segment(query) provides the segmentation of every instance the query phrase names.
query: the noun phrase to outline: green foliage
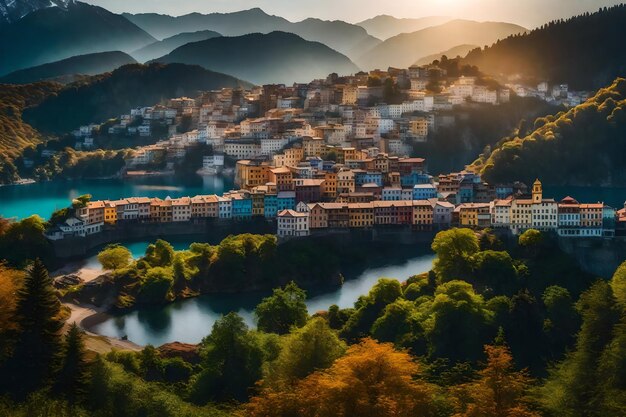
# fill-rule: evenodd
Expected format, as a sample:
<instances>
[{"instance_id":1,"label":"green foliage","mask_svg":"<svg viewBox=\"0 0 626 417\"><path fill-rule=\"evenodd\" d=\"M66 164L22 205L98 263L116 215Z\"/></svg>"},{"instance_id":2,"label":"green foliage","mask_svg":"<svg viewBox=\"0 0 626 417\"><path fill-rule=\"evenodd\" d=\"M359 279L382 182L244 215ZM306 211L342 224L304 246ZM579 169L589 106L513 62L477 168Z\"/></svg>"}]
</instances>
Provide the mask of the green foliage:
<instances>
[{"instance_id":1,"label":"green foliage","mask_svg":"<svg viewBox=\"0 0 626 417\"><path fill-rule=\"evenodd\" d=\"M465 279L470 276L472 267L472 257L479 249L478 239L472 230L464 228L455 228L450 230L439 232L436 236L431 246L437 255L433 268L440 282L444 282L457 279Z\"/></svg>"},{"instance_id":2,"label":"green foliage","mask_svg":"<svg viewBox=\"0 0 626 417\"><path fill-rule=\"evenodd\" d=\"M132 253L127 248L117 244L113 244L108 246L98 254L97 258L103 269L115 271L129 266L132 260Z\"/></svg>"},{"instance_id":3,"label":"green foliage","mask_svg":"<svg viewBox=\"0 0 626 417\"><path fill-rule=\"evenodd\" d=\"M74 322L66 335L63 350L61 367L56 374L53 388L55 395L66 399L69 403L73 404L84 396L86 387L88 382L89 370L85 355L85 351L82 332Z\"/></svg>"},{"instance_id":4,"label":"green foliage","mask_svg":"<svg viewBox=\"0 0 626 417\"><path fill-rule=\"evenodd\" d=\"M622 307L622 308L626 309L626 262L623 262L618 268L614 274L610 282L611 288L615 297L617 301Z\"/></svg>"},{"instance_id":5,"label":"green foliage","mask_svg":"<svg viewBox=\"0 0 626 417\"><path fill-rule=\"evenodd\" d=\"M266 298L256 307L255 312L258 329L261 331L282 334L287 334L292 326L301 327L305 324L308 316L307 308L305 302L306 296L306 292L301 289L292 281L283 289L274 289L272 296Z\"/></svg>"},{"instance_id":6,"label":"green foliage","mask_svg":"<svg viewBox=\"0 0 626 417\"><path fill-rule=\"evenodd\" d=\"M399 347L406 348L412 348L413 354L421 354L425 352L425 345L424 341L423 330L420 324L418 312L415 304L407 300L402 299L399 299L386 306L382 314L373 324L371 330L371 335L381 342L390 342Z\"/></svg>"},{"instance_id":7,"label":"green foliage","mask_svg":"<svg viewBox=\"0 0 626 417\"><path fill-rule=\"evenodd\" d=\"M43 387L48 383L52 371L56 365L61 349L61 342L59 332L63 326L63 322L60 317L61 305L52 286L52 281L44 265L40 260L36 259L17 294L17 303L14 315L18 326L12 357L2 364L2 372L4 376L0 382L5 390L13 393L18 397L22 398L27 394Z\"/></svg>"},{"instance_id":8,"label":"green foliage","mask_svg":"<svg viewBox=\"0 0 626 417\"><path fill-rule=\"evenodd\" d=\"M537 128L531 132L502 140L494 149L478 158L472 166L473 170L481 172L483 178L491 183L505 183L515 181L531 182L539 176L545 184L622 184L626 183L626 175L622 168L626 162L626 143L623 139L626 125L626 79L618 78L609 86L598 91L594 97L579 105L537 123Z\"/></svg>"},{"instance_id":9,"label":"green foliage","mask_svg":"<svg viewBox=\"0 0 626 417\"><path fill-rule=\"evenodd\" d=\"M145 303L159 303L168 299L174 282L171 268L155 267L150 269L149 269L141 283L141 287L138 296L138 301Z\"/></svg>"},{"instance_id":10,"label":"green foliage","mask_svg":"<svg viewBox=\"0 0 626 417\"><path fill-rule=\"evenodd\" d=\"M623 406L614 402L620 396L611 398L610 395L623 389L624 367L614 360L614 354L620 351L623 356L623 340L624 328L620 321L620 309L616 304L610 285L603 281L599 281L583 294L577 303L577 307L582 317L582 325L578 334L574 350L566 355L565 359L552 369L546 382L538 391L538 401L549 415L572 417L581 415L594 416L619 415L619 409L623 410Z\"/></svg>"},{"instance_id":11,"label":"green foliage","mask_svg":"<svg viewBox=\"0 0 626 417\"><path fill-rule=\"evenodd\" d=\"M190 399L196 404L205 404L210 401L227 401L234 400L243 401L247 399L251 389L262 376L262 367L266 353L264 351L259 337L249 330L240 316L235 313L230 313L214 323L211 334L202 341L202 371L193 377L190 383Z\"/></svg>"},{"instance_id":12,"label":"green foliage","mask_svg":"<svg viewBox=\"0 0 626 417\"><path fill-rule=\"evenodd\" d=\"M553 83L567 83L573 88L580 90L588 90L598 88L603 84L611 81L614 77L623 75L624 64L624 56L620 41L626 37L626 32L622 24L626 17L626 7L619 5L608 8L602 8L595 13L587 13L564 20L556 20L543 25L524 35L513 35L481 50L480 48L470 52L462 63L475 65L487 73L507 75L522 74L533 81L547 80Z\"/></svg>"},{"instance_id":13,"label":"green foliage","mask_svg":"<svg viewBox=\"0 0 626 417\"><path fill-rule=\"evenodd\" d=\"M297 329L290 333L282 344L282 348L276 360L271 363L263 384L276 388L288 386L318 370L326 369L345 352L346 346L331 329L323 318L310 319L304 327Z\"/></svg>"},{"instance_id":14,"label":"green foliage","mask_svg":"<svg viewBox=\"0 0 626 417\"><path fill-rule=\"evenodd\" d=\"M39 257L45 262L49 262L53 259L52 248L49 242L44 236L45 226L44 220L35 215L16 222L10 221L4 227L0 228L0 257L5 260L11 265L21 267L25 265L27 261Z\"/></svg>"},{"instance_id":15,"label":"green foliage","mask_svg":"<svg viewBox=\"0 0 626 417\"><path fill-rule=\"evenodd\" d=\"M539 246L543 242L543 237L541 232L535 229L528 229L521 234L518 239L519 245L526 248L530 250Z\"/></svg>"},{"instance_id":16,"label":"green foliage","mask_svg":"<svg viewBox=\"0 0 626 417\"><path fill-rule=\"evenodd\" d=\"M151 244L147 247L144 259L147 263L154 267L164 267L172 265L174 257L174 248L169 242L159 239L153 244Z\"/></svg>"}]
</instances>

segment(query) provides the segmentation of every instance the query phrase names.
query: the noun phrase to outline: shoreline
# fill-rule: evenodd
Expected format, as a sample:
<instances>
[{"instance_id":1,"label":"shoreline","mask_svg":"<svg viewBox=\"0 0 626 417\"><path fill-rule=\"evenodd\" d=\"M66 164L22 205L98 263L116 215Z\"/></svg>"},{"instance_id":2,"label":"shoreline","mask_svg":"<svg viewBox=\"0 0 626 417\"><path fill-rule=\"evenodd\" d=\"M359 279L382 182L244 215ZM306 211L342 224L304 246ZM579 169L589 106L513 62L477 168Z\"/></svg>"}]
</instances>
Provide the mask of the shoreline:
<instances>
[{"instance_id":1,"label":"shoreline","mask_svg":"<svg viewBox=\"0 0 626 417\"><path fill-rule=\"evenodd\" d=\"M80 329L84 331L87 337L85 341L85 345L87 349L102 353L114 350L120 350L141 351L143 347L129 340L125 340L96 333L90 330L92 327L106 320L111 317L104 309L89 305L82 305L74 303L66 302L61 305L70 309L70 316L65 323L65 327L75 323Z\"/></svg>"}]
</instances>

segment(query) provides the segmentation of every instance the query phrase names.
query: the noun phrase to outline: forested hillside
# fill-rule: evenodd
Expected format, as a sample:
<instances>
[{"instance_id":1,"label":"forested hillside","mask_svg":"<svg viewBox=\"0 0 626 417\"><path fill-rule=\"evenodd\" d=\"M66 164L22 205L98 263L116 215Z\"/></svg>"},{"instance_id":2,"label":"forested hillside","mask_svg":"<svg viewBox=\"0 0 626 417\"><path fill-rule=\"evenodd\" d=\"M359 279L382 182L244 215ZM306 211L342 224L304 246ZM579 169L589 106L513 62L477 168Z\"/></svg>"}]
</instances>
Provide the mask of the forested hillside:
<instances>
[{"instance_id":1,"label":"forested hillside","mask_svg":"<svg viewBox=\"0 0 626 417\"><path fill-rule=\"evenodd\" d=\"M489 149L472 164L471 168L481 173L486 181L493 183L506 183L518 180L531 182L535 178L541 178L544 184L583 185L626 185L626 99L626 79L618 78L608 87L599 90L596 95L580 105L555 115L536 119L533 125L521 130L518 136L504 139L490 151Z\"/></svg>"},{"instance_id":2,"label":"forested hillside","mask_svg":"<svg viewBox=\"0 0 626 417\"><path fill-rule=\"evenodd\" d=\"M465 63L478 66L483 72L502 77L517 75L537 81L547 80L553 83L568 83L572 89L595 89L610 83L613 79L626 73L626 49L623 44L626 37L626 5L620 5L609 8L604 8L593 14L588 13L568 19L550 22L524 35L515 35L499 41L492 46L483 50L477 49L469 53L465 59Z\"/></svg>"}]
</instances>

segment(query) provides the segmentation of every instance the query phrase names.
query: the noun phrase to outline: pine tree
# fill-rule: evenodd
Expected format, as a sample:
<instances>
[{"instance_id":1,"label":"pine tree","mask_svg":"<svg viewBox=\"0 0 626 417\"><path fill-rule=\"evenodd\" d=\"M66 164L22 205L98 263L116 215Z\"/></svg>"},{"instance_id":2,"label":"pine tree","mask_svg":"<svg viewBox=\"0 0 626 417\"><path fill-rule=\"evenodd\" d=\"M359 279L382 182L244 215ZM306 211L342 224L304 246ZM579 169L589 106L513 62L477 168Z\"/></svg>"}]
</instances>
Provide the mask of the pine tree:
<instances>
[{"instance_id":1,"label":"pine tree","mask_svg":"<svg viewBox=\"0 0 626 417\"><path fill-rule=\"evenodd\" d=\"M46 268L40 260L36 259L17 295L17 303L15 313L18 330L13 355L6 363L1 373L7 376L2 379L2 383L6 383L8 390L20 397L41 387L48 381L50 375L56 364L61 346L60 339L60 333L63 323L59 316L61 305L56 295Z\"/></svg>"},{"instance_id":2,"label":"pine tree","mask_svg":"<svg viewBox=\"0 0 626 417\"><path fill-rule=\"evenodd\" d=\"M56 378L54 386L54 391L60 395L65 397L70 403L74 403L85 394L85 388L87 384L88 376L88 364L85 358L85 353L83 337L83 333L74 322L66 335L65 340L62 364Z\"/></svg>"}]
</instances>

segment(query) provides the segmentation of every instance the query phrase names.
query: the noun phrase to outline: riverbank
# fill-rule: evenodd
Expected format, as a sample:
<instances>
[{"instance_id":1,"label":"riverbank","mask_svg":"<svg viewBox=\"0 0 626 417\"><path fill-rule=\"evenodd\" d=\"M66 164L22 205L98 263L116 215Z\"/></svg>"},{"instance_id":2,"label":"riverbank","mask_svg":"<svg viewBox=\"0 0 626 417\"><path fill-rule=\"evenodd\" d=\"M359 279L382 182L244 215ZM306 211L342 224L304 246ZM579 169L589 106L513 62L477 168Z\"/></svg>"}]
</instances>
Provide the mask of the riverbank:
<instances>
[{"instance_id":1,"label":"riverbank","mask_svg":"<svg viewBox=\"0 0 626 417\"><path fill-rule=\"evenodd\" d=\"M73 322L84 331L86 336L85 341L85 345L86 349L97 353L107 353L114 350L120 350L141 351L142 347L130 341L98 334L91 331L92 327L109 319L111 317L100 308L93 306L80 305L72 303L63 303L64 306L70 310L70 316L66 322L65 327L65 331Z\"/></svg>"}]
</instances>

